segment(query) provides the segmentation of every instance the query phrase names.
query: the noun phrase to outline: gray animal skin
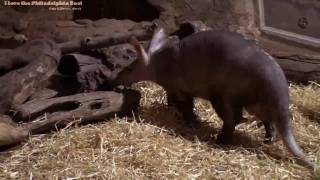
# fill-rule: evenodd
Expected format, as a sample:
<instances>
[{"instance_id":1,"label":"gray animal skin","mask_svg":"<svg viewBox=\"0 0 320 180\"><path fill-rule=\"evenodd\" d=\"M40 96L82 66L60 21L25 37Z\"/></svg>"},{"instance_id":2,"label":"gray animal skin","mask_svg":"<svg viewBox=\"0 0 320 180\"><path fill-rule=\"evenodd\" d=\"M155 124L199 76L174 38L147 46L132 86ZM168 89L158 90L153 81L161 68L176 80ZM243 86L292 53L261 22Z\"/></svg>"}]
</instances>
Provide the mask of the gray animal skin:
<instances>
[{"instance_id":1,"label":"gray animal skin","mask_svg":"<svg viewBox=\"0 0 320 180\"><path fill-rule=\"evenodd\" d=\"M314 168L314 164L308 160L303 152L297 144L295 140L290 126L289 117L289 97L287 80L282 70L273 58L260 48L253 42L245 39L240 35L235 33L219 31L206 31L193 34L180 41L171 41L166 35L163 29L156 30L151 41L148 52L147 53L134 37L131 42L137 51L139 56L135 62L119 74L115 81L116 84L128 85L140 81L151 81L160 85L166 90L168 98L168 105L174 105L182 114L188 125L196 127L200 125L193 111L193 97L199 97L209 100L218 115L224 122L222 130L217 139L217 143L230 143L235 129L235 125L241 122L243 108L247 109L249 113L259 118L264 123L267 138L271 140L275 138L277 131L291 153L309 167Z\"/></svg>"}]
</instances>

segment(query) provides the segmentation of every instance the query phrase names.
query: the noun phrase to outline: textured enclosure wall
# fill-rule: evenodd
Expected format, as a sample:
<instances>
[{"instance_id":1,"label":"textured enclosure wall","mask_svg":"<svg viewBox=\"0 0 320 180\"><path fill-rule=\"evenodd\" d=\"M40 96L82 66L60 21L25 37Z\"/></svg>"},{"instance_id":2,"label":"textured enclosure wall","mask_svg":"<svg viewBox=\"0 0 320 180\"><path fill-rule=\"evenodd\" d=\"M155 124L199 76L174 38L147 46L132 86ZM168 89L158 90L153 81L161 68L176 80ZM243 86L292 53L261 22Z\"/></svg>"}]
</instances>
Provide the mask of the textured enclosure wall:
<instances>
[{"instance_id":1,"label":"textured enclosure wall","mask_svg":"<svg viewBox=\"0 0 320 180\"><path fill-rule=\"evenodd\" d=\"M177 15L179 19L198 19L204 21L208 25L216 29L221 29L241 32L242 33L247 33L255 35L258 35L259 32L257 26L257 21L256 1L254 0L198 0L168 0L176 10Z\"/></svg>"},{"instance_id":2,"label":"textured enclosure wall","mask_svg":"<svg viewBox=\"0 0 320 180\"><path fill-rule=\"evenodd\" d=\"M257 21L255 7L255 0L144 0L153 6L159 13L159 20L154 20L170 30L174 30L179 22L186 20L201 20L214 29L221 29L235 31L249 35L258 36L259 32L257 26ZM7 34L13 31L12 30L11 26L16 26L15 33L19 33L28 25L37 26L48 23L48 20L71 20L80 18L85 19L111 18L120 19L125 19L125 15L128 14L127 19L132 19L138 21L143 20L145 21L154 19L154 14L156 14L153 9L145 9L148 7L139 8L135 6L140 4L132 2L139 2L142 0L122 0L123 11L121 8L121 4L106 0L105 3L99 3L95 5L97 13L89 13L93 12L92 5L99 1L87 0L83 0L82 13L77 12L73 14L72 11L49 11L44 8L35 7L25 8L15 8L16 13L2 11L4 8L0 6L2 12L0 12L0 30L1 34ZM45 31L50 30L51 26L43 25L43 28L36 28ZM102 11L109 11L113 9L118 11L113 13L105 13ZM31 20L37 23L30 23ZM4 0L0 0L2 5ZM89 11L86 15L85 11ZM110 7L114 4L115 7ZM116 15L113 18L112 14ZM139 3L142 5L146 3Z\"/></svg>"}]
</instances>

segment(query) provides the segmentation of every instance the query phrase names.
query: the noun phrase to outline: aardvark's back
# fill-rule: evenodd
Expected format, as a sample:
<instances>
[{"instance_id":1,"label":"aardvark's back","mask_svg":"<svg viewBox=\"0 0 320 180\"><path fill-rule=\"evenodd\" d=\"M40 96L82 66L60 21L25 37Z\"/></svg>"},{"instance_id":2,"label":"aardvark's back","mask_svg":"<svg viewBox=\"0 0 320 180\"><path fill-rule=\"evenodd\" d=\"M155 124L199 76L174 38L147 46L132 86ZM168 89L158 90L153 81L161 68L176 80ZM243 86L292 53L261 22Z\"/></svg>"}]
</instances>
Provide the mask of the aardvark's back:
<instances>
[{"instance_id":1,"label":"aardvark's back","mask_svg":"<svg viewBox=\"0 0 320 180\"><path fill-rule=\"evenodd\" d=\"M272 80L272 84L283 84L287 85L283 72L273 59L252 41L246 40L241 36L235 33L216 31L207 31L192 35L182 40L179 45L179 57L177 60L184 78L189 90L196 92L200 96L206 96L210 93L222 90L225 92L234 91L235 83L237 93L254 94L260 89L272 85L268 82ZM277 83L273 81L280 81Z\"/></svg>"}]
</instances>

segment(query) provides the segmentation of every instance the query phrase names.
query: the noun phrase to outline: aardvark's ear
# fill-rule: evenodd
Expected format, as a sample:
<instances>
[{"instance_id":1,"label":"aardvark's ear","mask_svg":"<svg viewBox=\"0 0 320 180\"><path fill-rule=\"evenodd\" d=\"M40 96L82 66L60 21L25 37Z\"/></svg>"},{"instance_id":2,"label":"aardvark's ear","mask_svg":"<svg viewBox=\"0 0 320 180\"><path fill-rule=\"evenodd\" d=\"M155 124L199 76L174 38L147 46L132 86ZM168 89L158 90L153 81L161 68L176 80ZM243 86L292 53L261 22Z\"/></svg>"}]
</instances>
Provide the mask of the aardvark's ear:
<instances>
[{"instance_id":1,"label":"aardvark's ear","mask_svg":"<svg viewBox=\"0 0 320 180\"><path fill-rule=\"evenodd\" d=\"M130 44L134 47L138 54L138 59L136 60L141 61L143 61L141 62L145 65L148 65L149 63L149 59L150 59L148 54L147 54L145 50L139 42L136 37L134 37L134 36L130 38Z\"/></svg>"},{"instance_id":2,"label":"aardvark's ear","mask_svg":"<svg viewBox=\"0 0 320 180\"><path fill-rule=\"evenodd\" d=\"M168 38L167 39L167 35L164 29L162 28L157 28L154 33L151 41L150 44L148 51L148 55L150 56L155 52L161 48L162 48L165 43L166 43Z\"/></svg>"}]
</instances>

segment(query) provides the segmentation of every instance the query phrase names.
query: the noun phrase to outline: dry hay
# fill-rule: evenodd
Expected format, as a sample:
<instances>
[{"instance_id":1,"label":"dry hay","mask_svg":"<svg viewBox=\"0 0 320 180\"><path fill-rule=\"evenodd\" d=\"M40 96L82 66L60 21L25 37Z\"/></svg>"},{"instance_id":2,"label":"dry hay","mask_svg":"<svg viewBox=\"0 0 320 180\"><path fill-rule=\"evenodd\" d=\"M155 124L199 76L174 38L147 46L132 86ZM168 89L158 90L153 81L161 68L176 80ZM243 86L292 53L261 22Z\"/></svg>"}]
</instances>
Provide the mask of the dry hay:
<instances>
[{"instance_id":1,"label":"dry hay","mask_svg":"<svg viewBox=\"0 0 320 180\"><path fill-rule=\"evenodd\" d=\"M320 122L320 95L319 91L320 87L320 84L316 83L314 83L311 85L306 87L294 85L291 85L291 99L293 104L295 104L300 111L304 115L313 120Z\"/></svg>"},{"instance_id":2,"label":"dry hay","mask_svg":"<svg viewBox=\"0 0 320 180\"><path fill-rule=\"evenodd\" d=\"M164 91L158 86L148 83L141 83L136 86L143 92L142 105L139 115L129 119L116 117L109 121L104 123L65 129L55 133L30 137L28 141L20 147L0 153L0 179L7 179L131 179L310 179L314 178L314 174L302 166L298 165L284 147L280 141L270 145L263 144L264 131L262 127L258 127L255 121L247 122L238 126L234 146L219 146L213 142L222 124L210 106L208 102L201 100L196 101L196 111L202 119L202 128L197 130L189 129L185 127L180 115L172 109L168 109L165 104ZM320 88L313 85L307 87L291 86L292 103L291 107L294 131L298 141L310 158L319 160L320 128L319 121L310 121L310 116L305 116L305 110L316 113L320 111L319 100Z\"/></svg>"}]
</instances>

